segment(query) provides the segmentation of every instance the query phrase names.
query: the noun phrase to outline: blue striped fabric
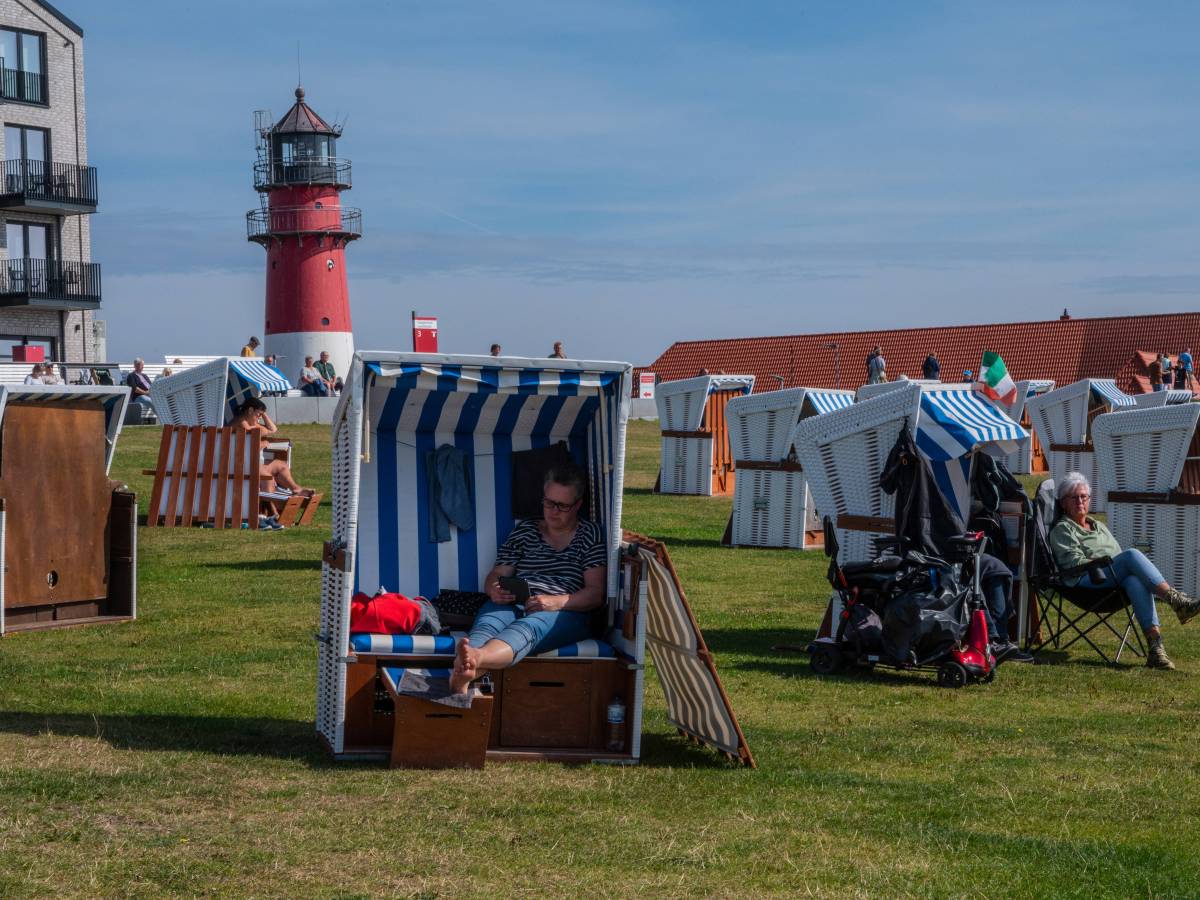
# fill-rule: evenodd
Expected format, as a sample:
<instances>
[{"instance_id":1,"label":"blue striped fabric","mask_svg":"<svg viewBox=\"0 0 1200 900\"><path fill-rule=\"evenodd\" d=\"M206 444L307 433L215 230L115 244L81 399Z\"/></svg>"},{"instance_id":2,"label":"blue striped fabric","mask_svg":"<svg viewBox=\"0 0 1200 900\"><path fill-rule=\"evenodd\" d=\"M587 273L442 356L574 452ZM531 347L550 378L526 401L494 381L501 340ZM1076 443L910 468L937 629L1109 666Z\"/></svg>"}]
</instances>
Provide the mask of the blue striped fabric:
<instances>
[{"instance_id":1,"label":"blue striped fabric","mask_svg":"<svg viewBox=\"0 0 1200 900\"><path fill-rule=\"evenodd\" d=\"M1027 432L1005 414L970 391L962 390L922 390L921 411L917 436L918 447L932 461L943 461L960 457L982 443L1013 442L1028 438ZM1011 452L1012 446L1000 452Z\"/></svg>"},{"instance_id":2,"label":"blue striped fabric","mask_svg":"<svg viewBox=\"0 0 1200 900\"><path fill-rule=\"evenodd\" d=\"M753 375L730 375L724 376L709 376L710 382L707 391L707 395L720 391L729 391L738 390L743 396L752 392L755 379Z\"/></svg>"},{"instance_id":3,"label":"blue striped fabric","mask_svg":"<svg viewBox=\"0 0 1200 900\"><path fill-rule=\"evenodd\" d=\"M257 389L259 393L268 392L284 392L290 390L292 386L286 377L277 369L268 365L260 359L230 357L229 362L231 378L235 375L243 381Z\"/></svg>"},{"instance_id":4,"label":"blue striped fabric","mask_svg":"<svg viewBox=\"0 0 1200 900\"><path fill-rule=\"evenodd\" d=\"M1176 389L1169 389L1167 392L1167 403L1171 404L1192 402L1194 395L1190 390Z\"/></svg>"},{"instance_id":5,"label":"blue striped fabric","mask_svg":"<svg viewBox=\"0 0 1200 900\"><path fill-rule=\"evenodd\" d=\"M367 361L365 412L370 422L369 461L361 467L355 589L372 591L382 585L410 596L434 596L442 589L477 591L494 563L496 551L515 525L511 507L512 454L564 442L574 460L589 475L589 507L583 515L599 525L608 541L619 498L614 490L615 433L619 426L622 371L578 371L537 367L521 368L457 365L447 363ZM451 528L451 540L440 543L430 541L425 453L445 444L453 445L471 457L476 527L468 532ZM610 569L615 566L616 547L609 546Z\"/></svg>"},{"instance_id":6,"label":"blue striped fabric","mask_svg":"<svg viewBox=\"0 0 1200 900\"><path fill-rule=\"evenodd\" d=\"M841 393L812 391L806 394L806 398L811 402L818 414L824 414L854 405L854 394L849 392Z\"/></svg>"},{"instance_id":7,"label":"blue striped fabric","mask_svg":"<svg viewBox=\"0 0 1200 900\"><path fill-rule=\"evenodd\" d=\"M351 650L358 653L380 655L453 656L456 640L466 635L462 632L455 632L450 635L420 636L354 633L350 637ZM586 640L536 655L541 658L616 658L617 653L608 643L598 640Z\"/></svg>"},{"instance_id":8,"label":"blue striped fabric","mask_svg":"<svg viewBox=\"0 0 1200 900\"><path fill-rule=\"evenodd\" d=\"M456 639L463 636L462 632L449 635L430 636L418 635L399 635L360 633L353 633L350 637L351 650L361 653L381 654L442 655L450 655L454 653Z\"/></svg>"},{"instance_id":9,"label":"blue striped fabric","mask_svg":"<svg viewBox=\"0 0 1200 900\"><path fill-rule=\"evenodd\" d=\"M1094 397L1113 406L1136 406L1136 401L1117 387L1113 379L1092 379L1089 384Z\"/></svg>"}]
</instances>

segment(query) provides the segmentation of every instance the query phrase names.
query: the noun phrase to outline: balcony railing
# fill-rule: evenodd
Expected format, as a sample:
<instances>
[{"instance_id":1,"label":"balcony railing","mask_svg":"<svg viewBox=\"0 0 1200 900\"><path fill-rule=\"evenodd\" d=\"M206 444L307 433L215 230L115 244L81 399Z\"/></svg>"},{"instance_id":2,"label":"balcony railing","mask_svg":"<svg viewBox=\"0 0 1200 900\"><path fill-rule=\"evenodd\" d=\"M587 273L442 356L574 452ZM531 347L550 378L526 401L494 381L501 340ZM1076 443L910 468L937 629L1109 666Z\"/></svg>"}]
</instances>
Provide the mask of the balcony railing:
<instances>
[{"instance_id":1,"label":"balcony railing","mask_svg":"<svg viewBox=\"0 0 1200 900\"><path fill-rule=\"evenodd\" d=\"M260 160L254 166L255 189L264 190L276 187L313 184L330 185L343 189L351 188L351 163L348 159L326 158L315 158L286 161L270 160Z\"/></svg>"},{"instance_id":2,"label":"balcony railing","mask_svg":"<svg viewBox=\"0 0 1200 900\"><path fill-rule=\"evenodd\" d=\"M8 68L0 65L0 98L6 100L42 104L47 104L47 80L44 74L27 72L20 70Z\"/></svg>"},{"instance_id":3,"label":"balcony railing","mask_svg":"<svg viewBox=\"0 0 1200 900\"><path fill-rule=\"evenodd\" d=\"M347 241L362 237L362 214L359 208L338 208L292 207L253 210L247 213L247 235L249 240L265 243L274 237L297 235L331 236Z\"/></svg>"},{"instance_id":4,"label":"balcony railing","mask_svg":"<svg viewBox=\"0 0 1200 900\"><path fill-rule=\"evenodd\" d=\"M0 162L0 208L51 209L67 212L93 212L98 201L98 181L95 167L77 165L66 163L48 163L40 160L13 159Z\"/></svg>"},{"instance_id":5,"label":"balcony railing","mask_svg":"<svg viewBox=\"0 0 1200 900\"><path fill-rule=\"evenodd\" d=\"M25 258L18 258L0 261L0 306L39 306L64 309L93 309L99 306L101 299L100 265L96 263Z\"/></svg>"}]
</instances>

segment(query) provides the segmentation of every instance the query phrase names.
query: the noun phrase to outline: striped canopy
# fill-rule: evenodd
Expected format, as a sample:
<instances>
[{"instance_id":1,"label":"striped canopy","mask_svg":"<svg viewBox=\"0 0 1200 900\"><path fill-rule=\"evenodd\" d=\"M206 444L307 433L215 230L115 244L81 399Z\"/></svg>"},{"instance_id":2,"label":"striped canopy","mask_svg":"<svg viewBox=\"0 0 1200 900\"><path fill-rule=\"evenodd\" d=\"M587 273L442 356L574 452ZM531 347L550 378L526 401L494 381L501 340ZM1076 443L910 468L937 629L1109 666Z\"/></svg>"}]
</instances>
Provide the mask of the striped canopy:
<instances>
[{"instance_id":1,"label":"striped canopy","mask_svg":"<svg viewBox=\"0 0 1200 900\"><path fill-rule=\"evenodd\" d=\"M1189 390L1179 389L1168 389L1166 404L1188 403L1193 401L1194 397L1193 393Z\"/></svg>"},{"instance_id":2,"label":"striped canopy","mask_svg":"<svg viewBox=\"0 0 1200 900\"><path fill-rule=\"evenodd\" d=\"M986 445L998 455L1006 455L1014 451L1019 441L1028 439L1028 433L1003 412L970 390L937 390L923 389L916 441L918 447L929 460L936 481L944 496L952 501L965 520L969 511L970 497L969 479L972 461L971 451Z\"/></svg>"},{"instance_id":3,"label":"striped canopy","mask_svg":"<svg viewBox=\"0 0 1200 900\"><path fill-rule=\"evenodd\" d=\"M752 375L716 375L708 376L710 380L707 390L709 394L720 391L729 391L736 390L743 394L751 393L756 377Z\"/></svg>"},{"instance_id":4,"label":"striped canopy","mask_svg":"<svg viewBox=\"0 0 1200 900\"><path fill-rule=\"evenodd\" d=\"M267 365L262 359L230 357L229 361L231 381L238 379L246 385L255 388L259 393L276 392L285 392L292 389L292 385L277 368Z\"/></svg>"},{"instance_id":5,"label":"striped canopy","mask_svg":"<svg viewBox=\"0 0 1200 900\"><path fill-rule=\"evenodd\" d=\"M1050 390L1054 389L1056 383L1052 380L1044 379L1031 379L1026 381L1027 386L1026 397L1032 397Z\"/></svg>"},{"instance_id":6,"label":"striped canopy","mask_svg":"<svg viewBox=\"0 0 1200 900\"><path fill-rule=\"evenodd\" d=\"M1111 406L1136 406L1136 401L1117 387L1113 379L1090 379L1090 387L1094 398L1107 403Z\"/></svg>"},{"instance_id":7,"label":"striped canopy","mask_svg":"<svg viewBox=\"0 0 1200 900\"><path fill-rule=\"evenodd\" d=\"M806 399L812 403L818 414L824 414L853 405L855 401L854 394L849 392L830 392L811 390L806 394Z\"/></svg>"},{"instance_id":8,"label":"striped canopy","mask_svg":"<svg viewBox=\"0 0 1200 900\"><path fill-rule=\"evenodd\" d=\"M356 584L369 591L381 587L433 598L442 589L479 591L498 549L515 524L512 503L512 454L562 442L589 478L587 515L608 535L610 595L615 592L619 538L620 489L618 460L623 457L623 426L628 410L628 367L620 363L552 364L540 361L507 359L495 365L402 359L378 359L364 354L363 464L361 468ZM468 530L451 529L450 540L436 544L429 535L430 501L424 454L448 443L468 455L474 494L475 528Z\"/></svg>"},{"instance_id":9,"label":"striped canopy","mask_svg":"<svg viewBox=\"0 0 1200 900\"><path fill-rule=\"evenodd\" d=\"M116 442L120 432L130 398L130 388L123 386L78 386L74 385L14 386L0 386L0 421L4 411L9 404L86 402L100 404L104 409L106 440L106 472L111 464Z\"/></svg>"}]
</instances>

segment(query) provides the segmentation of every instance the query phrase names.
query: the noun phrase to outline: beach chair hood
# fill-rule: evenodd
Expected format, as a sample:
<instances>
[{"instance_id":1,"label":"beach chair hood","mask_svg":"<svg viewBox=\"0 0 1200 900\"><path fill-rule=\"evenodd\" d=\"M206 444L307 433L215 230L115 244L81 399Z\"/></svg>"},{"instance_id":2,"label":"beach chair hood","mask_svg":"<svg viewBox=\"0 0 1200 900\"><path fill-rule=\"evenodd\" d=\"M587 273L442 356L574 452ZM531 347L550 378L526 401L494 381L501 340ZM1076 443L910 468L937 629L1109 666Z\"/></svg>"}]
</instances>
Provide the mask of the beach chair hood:
<instances>
[{"instance_id":1,"label":"beach chair hood","mask_svg":"<svg viewBox=\"0 0 1200 900\"><path fill-rule=\"evenodd\" d=\"M281 372L258 358L220 357L168 377L155 380L151 386L151 400L163 425L222 426L232 421L240 405L252 397L259 398L268 393L290 391L292 386Z\"/></svg>"},{"instance_id":2,"label":"beach chair hood","mask_svg":"<svg viewBox=\"0 0 1200 900\"><path fill-rule=\"evenodd\" d=\"M95 405L102 407L104 412L106 447L105 471L108 472L130 399L131 389L125 386L30 385L26 386L0 386L0 421L8 404L37 404L60 403Z\"/></svg>"}]
</instances>

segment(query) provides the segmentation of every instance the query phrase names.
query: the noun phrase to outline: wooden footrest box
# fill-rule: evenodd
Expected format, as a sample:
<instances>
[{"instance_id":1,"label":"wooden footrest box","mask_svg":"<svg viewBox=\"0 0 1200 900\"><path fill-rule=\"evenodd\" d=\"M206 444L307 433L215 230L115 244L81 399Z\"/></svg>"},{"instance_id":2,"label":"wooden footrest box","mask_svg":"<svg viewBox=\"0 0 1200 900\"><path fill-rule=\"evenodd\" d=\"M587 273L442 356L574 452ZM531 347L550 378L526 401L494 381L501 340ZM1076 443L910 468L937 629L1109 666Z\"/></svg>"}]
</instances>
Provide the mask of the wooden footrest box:
<instances>
[{"instance_id":1,"label":"wooden footrest box","mask_svg":"<svg viewBox=\"0 0 1200 900\"><path fill-rule=\"evenodd\" d=\"M394 705L394 726L389 767L434 769L455 768L483 768L485 761L491 726L493 698L476 692L469 708L458 708L396 692L397 677L391 677L396 670L389 669L384 681Z\"/></svg>"}]
</instances>

